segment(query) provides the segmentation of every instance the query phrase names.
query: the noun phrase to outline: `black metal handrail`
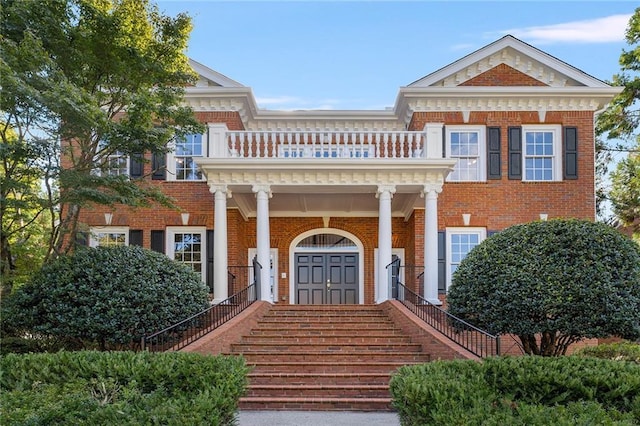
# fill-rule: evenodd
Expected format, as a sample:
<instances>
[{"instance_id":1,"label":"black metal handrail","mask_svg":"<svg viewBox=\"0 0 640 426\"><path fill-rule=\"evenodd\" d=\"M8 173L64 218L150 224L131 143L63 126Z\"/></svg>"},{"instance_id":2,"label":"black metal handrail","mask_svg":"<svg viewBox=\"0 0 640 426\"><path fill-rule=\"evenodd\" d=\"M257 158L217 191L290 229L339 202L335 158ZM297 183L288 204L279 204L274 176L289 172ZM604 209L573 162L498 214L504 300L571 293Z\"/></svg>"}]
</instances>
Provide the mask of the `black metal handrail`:
<instances>
[{"instance_id":1,"label":"black metal handrail","mask_svg":"<svg viewBox=\"0 0 640 426\"><path fill-rule=\"evenodd\" d=\"M146 335L141 338L141 349L153 352L178 351L219 327L239 314L252 304L259 299L260 289L260 272L261 266L255 259L253 263L254 277L253 282L227 299L164 329L150 335ZM230 279L234 274L229 274Z\"/></svg>"},{"instance_id":2,"label":"black metal handrail","mask_svg":"<svg viewBox=\"0 0 640 426\"><path fill-rule=\"evenodd\" d=\"M417 274L403 274L403 268L400 264L400 260L396 259L387 266L392 292L392 298L399 301L420 319L443 335L462 347L481 358L500 355L500 336L495 336L453 315L441 308L431 303L406 286L400 278L404 275L411 275L411 278L405 277L405 279L412 279L416 281L414 288L419 289L423 273ZM414 271L413 267L404 269Z\"/></svg>"}]
</instances>

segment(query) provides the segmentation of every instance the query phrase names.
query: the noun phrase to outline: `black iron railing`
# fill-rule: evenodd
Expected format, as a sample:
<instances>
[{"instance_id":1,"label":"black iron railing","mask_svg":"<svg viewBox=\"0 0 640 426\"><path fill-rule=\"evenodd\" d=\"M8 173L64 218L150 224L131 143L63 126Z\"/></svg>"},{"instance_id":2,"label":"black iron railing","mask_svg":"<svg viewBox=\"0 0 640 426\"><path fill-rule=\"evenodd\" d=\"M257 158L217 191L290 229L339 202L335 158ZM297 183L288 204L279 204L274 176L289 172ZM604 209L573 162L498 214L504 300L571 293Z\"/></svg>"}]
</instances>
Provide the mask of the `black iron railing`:
<instances>
[{"instance_id":1,"label":"black iron railing","mask_svg":"<svg viewBox=\"0 0 640 426\"><path fill-rule=\"evenodd\" d=\"M253 282L240 290L227 299L162 330L152 334L143 336L141 340L141 349L153 352L176 351L182 349L235 317L260 298L260 275L261 265L254 259L253 266ZM236 281L236 275L229 273L227 278L231 281Z\"/></svg>"},{"instance_id":2,"label":"black iron railing","mask_svg":"<svg viewBox=\"0 0 640 426\"><path fill-rule=\"evenodd\" d=\"M399 258L387 266L388 273L390 281L392 297L400 302L424 322L452 341L481 358L500 355L500 338L476 327L442 309L426 300L409 287L420 290L424 276L420 269L409 266L405 267L401 266ZM403 281L411 285L406 285Z\"/></svg>"}]
</instances>

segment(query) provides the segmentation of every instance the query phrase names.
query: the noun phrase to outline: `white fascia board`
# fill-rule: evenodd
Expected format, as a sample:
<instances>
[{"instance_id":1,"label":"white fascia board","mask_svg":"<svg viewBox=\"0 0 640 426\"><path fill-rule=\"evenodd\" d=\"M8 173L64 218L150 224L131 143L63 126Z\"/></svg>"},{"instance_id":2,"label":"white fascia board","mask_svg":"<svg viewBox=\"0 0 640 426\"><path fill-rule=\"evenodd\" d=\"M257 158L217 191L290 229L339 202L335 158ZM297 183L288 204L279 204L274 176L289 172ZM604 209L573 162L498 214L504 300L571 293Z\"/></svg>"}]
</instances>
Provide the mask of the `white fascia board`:
<instances>
[{"instance_id":1,"label":"white fascia board","mask_svg":"<svg viewBox=\"0 0 640 426\"><path fill-rule=\"evenodd\" d=\"M561 73L591 88L602 87L610 87L608 84L572 66L561 60L538 49L510 35L504 37L428 75L411 83L406 87L428 87L447 77L463 70L477 62L502 50L509 47Z\"/></svg>"}]
</instances>

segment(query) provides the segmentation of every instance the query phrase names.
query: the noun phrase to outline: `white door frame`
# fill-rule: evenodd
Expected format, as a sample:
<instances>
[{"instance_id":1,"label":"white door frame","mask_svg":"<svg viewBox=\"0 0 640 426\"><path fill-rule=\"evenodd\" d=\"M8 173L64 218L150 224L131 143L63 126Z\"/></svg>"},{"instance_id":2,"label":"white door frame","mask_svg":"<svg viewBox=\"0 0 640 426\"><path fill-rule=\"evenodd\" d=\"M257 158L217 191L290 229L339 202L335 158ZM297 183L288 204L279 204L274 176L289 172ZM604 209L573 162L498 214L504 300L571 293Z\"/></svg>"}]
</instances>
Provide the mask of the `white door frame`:
<instances>
[{"instance_id":1,"label":"white door frame","mask_svg":"<svg viewBox=\"0 0 640 426\"><path fill-rule=\"evenodd\" d=\"M310 236L320 234L334 234L349 238L357 246L358 260L358 280L359 304L364 304L364 246L360 240L355 235L343 230L334 228L317 228L300 234L293 240L289 248L289 304L295 304L295 253L303 253L302 251L296 252L297 245L304 239ZM344 252L344 247L335 251ZM330 251L317 250L320 252L325 252L330 253Z\"/></svg>"}]
</instances>

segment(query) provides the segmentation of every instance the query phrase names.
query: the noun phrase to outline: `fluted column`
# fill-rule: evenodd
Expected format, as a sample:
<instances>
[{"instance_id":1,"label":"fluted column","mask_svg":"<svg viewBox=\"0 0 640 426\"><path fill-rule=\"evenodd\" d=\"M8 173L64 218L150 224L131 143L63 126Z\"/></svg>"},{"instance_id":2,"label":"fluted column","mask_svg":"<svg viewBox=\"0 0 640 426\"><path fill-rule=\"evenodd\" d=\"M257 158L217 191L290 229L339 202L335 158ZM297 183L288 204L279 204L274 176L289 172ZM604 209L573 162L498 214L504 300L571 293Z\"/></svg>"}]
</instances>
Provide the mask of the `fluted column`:
<instances>
[{"instance_id":1,"label":"fluted column","mask_svg":"<svg viewBox=\"0 0 640 426\"><path fill-rule=\"evenodd\" d=\"M392 197L396 190L395 186L391 185L379 185L376 195L379 201L379 218L378 241L378 276L377 303L381 303L389 299L390 292L389 285L389 279L386 267L392 262L392 224L391 203Z\"/></svg>"},{"instance_id":2,"label":"fluted column","mask_svg":"<svg viewBox=\"0 0 640 426\"><path fill-rule=\"evenodd\" d=\"M425 185L423 194L425 199L424 253L424 298L434 304L440 305L441 303L438 297L438 203L437 205L438 193L442 190L441 186Z\"/></svg>"},{"instance_id":3,"label":"fluted column","mask_svg":"<svg viewBox=\"0 0 640 426\"><path fill-rule=\"evenodd\" d=\"M269 185L254 185L252 189L256 195L257 205L257 259L262 267L261 274L261 278L260 299L264 301L273 302L271 297L270 278L270 239L269 216L269 199L272 196Z\"/></svg>"},{"instance_id":4,"label":"fluted column","mask_svg":"<svg viewBox=\"0 0 640 426\"><path fill-rule=\"evenodd\" d=\"M226 185L214 185L210 187L210 192L214 194L214 248L214 275L213 282L214 286L213 290L214 298L213 302L218 303L228 298L228 250L227 211L227 198L231 198L231 192Z\"/></svg>"}]
</instances>

